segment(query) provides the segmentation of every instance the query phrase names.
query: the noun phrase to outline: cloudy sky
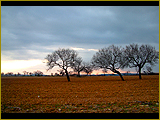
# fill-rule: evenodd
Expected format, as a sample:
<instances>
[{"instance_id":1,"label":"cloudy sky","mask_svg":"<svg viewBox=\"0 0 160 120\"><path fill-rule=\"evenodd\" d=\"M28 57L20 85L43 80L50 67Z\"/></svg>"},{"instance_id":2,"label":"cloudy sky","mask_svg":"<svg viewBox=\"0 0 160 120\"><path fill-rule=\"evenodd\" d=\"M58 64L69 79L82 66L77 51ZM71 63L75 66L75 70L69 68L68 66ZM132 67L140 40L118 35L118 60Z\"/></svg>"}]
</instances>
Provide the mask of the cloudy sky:
<instances>
[{"instance_id":1,"label":"cloudy sky","mask_svg":"<svg viewBox=\"0 0 160 120\"><path fill-rule=\"evenodd\" d=\"M46 71L47 67L45 63L43 63L46 56L59 48L68 48L76 50L85 62L90 61L93 55L99 49L113 44L124 47L122 46L128 45L132 43L144 44L148 44L154 46L159 52L159 6L1 6L1 72L12 72L16 73L18 72L22 73L24 70L32 72L38 70L40 70L46 74L50 74L50 72L57 72L55 67L47 73ZM153 68L153 72L159 72L159 63ZM122 71L128 70L127 68ZM131 71L135 71L133 68Z\"/></svg>"}]
</instances>

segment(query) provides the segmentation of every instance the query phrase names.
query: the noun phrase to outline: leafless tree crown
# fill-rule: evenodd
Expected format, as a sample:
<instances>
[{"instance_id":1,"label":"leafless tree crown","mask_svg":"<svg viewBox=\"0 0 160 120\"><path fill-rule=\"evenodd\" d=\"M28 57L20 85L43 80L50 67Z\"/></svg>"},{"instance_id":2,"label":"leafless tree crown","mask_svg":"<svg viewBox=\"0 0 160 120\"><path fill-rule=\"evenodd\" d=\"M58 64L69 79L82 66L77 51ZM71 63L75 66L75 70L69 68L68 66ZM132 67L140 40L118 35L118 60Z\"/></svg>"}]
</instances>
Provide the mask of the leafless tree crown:
<instances>
[{"instance_id":1,"label":"leafless tree crown","mask_svg":"<svg viewBox=\"0 0 160 120\"><path fill-rule=\"evenodd\" d=\"M72 66L72 64L75 60L78 54L76 51L68 49L60 49L56 51L55 50L52 54L48 54L46 58L47 60L47 65L49 68L47 69L51 69L55 66L58 66L63 69L66 70L67 70L67 68Z\"/></svg>"},{"instance_id":2,"label":"leafless tree crown","mask_svg":"<svg viewBox=\"0 0 160 120\"><path fill-rule=\"evenodd\" d=\"M114 72L116 68L117 69L118 69L125 66L123 65L125 64L122 57L123 57L123 49L120 47L112 45L112 46L107 47L109 48L103 48L98 51L93 57L92 59L92 63L93 63L95 67L104 68L109 69Z\"/></svg>"},{"instance_id":3,"label":"leafless tree crown","mask_svg":"<svg viewBox=\"0 0 160 120\"><path fill-rule=\"evenodd\" d=\"M145 64L156 65L154 64L158 63L159 57L159 52L155 50L155 48L149 45L141 45L139 48L138 44L132 44L128 46L126 46L125 53L124 51L126 59L128 62L128 66L131 67L138 67L140 66L141 68L144 67Z\"/></svg>"}]
</instances>

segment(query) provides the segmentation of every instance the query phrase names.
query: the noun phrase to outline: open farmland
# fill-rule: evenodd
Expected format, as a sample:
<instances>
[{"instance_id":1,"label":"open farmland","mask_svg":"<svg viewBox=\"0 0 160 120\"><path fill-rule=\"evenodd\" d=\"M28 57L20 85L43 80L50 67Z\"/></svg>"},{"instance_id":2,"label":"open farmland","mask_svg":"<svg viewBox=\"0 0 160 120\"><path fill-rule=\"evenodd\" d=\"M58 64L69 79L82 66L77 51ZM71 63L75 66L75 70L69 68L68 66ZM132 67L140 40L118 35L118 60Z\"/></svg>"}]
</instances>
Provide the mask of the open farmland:
<instances>
[{"instance_id":1,"label":"open farmland","mask_svg":"<svg viewBox=\"0 0 160 120\"><path fill-rule=\"evenodd\" d=\"M144 113L159 113L159 75L142 76L142 80L138 80L138 76L124 76L125 81L121 81L120 76L99 76L77 77L71 77L71 82L68 82L66 77L1 77L1 112L4 113L49 113Z\"/></svg>"}]
</instances>

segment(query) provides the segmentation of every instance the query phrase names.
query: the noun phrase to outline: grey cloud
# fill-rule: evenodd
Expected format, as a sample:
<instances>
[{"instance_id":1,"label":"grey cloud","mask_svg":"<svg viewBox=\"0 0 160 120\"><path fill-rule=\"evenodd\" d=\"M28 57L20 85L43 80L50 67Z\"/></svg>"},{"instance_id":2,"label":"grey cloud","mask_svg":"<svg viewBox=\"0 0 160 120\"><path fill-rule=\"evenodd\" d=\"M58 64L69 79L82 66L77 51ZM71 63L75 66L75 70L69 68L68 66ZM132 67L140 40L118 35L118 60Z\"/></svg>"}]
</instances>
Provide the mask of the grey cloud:
<instances>
[{"instance_id":1,"label":"grey cloud","mask_svg":"<svg viewBox=\"0 0 160 120\"><path fill-rule=\"evenodd\" d=\"M140 43L150 43L159 44L159 7L141 6L131 6L127 7L121 6L62 6L49 6L45 7L41 6L11 7L2 6L1 9L1 32L2 51L21 50L32 50L39 51L48 52L48 46L53 46L53 48L65 47L84 47L90 49L98 49L105 46L109 44L121 44ZM32 45L39 46L36 50ZM42 45L43 49L40 49Z\"/></svg>"}]
</instances>

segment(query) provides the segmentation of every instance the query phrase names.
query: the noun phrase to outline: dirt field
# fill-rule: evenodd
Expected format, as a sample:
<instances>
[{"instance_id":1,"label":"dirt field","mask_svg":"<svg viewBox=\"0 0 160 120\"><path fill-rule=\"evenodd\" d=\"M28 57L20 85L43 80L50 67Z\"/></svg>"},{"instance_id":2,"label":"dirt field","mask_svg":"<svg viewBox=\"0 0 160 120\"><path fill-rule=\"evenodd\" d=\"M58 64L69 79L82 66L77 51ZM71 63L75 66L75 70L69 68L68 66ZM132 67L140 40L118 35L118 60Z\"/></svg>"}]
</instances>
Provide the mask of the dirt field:
<instances>
[{"instance_id":1,"label":"dirt field","mask_svg":"<svg viewBox=\"0 0 160 120\"><path fill-rule=\"evenodd\" d=\"M36 113L144 113L159 113L159 75L153 75L147 76L142 76L142 80L138 80L138 76L124 76L125 81L121 81L120 76L101 76L75 77L71 77L71 82L68 82L66 77L1 77L1 112L4 113Z\"/></svg>"}]
</instances>

